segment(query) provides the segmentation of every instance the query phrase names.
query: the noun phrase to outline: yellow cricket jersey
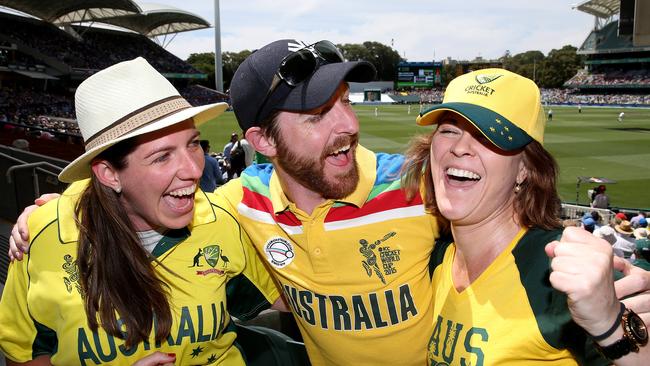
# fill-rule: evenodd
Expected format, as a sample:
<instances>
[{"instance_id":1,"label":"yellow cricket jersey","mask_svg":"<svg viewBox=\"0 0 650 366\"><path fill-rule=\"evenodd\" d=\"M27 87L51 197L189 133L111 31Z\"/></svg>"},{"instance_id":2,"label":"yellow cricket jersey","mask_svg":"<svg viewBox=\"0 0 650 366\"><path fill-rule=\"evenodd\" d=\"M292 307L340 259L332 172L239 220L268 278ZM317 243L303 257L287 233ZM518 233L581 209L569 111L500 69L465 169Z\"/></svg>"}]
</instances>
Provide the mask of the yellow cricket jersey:
<instances>
[{"instance_id":1,"label":"yellow cricket jersey","mask_svg":"<svg viewBox=\"0 0 650 366\"><path fill-rule=\"evenodd\" d=\"M128 365L156 351L176 354L176 363L180 365L245 365L242 356L235 345L235 331L229 314L245 319L252 317L278 298L279 292L264 266L232 216L225 212L216 196L199 191L196 195L194 219L188 228L168 231L151 253L175 275L153 263L157 273L170 287L170 304L173 316L173 324L168 339L158 344L154 340L153 332L149 340L127 350L122 340L107 334L100 327L95 333L89 329L83 305L78 269L76 264L78 231L74 221L74 206L87 182L78 182L69 187L59 199L52 201L35 211L29 218L29 229L32 237L30 251L23 261L11 263L6 285L0 304L0 348L10 360L25 362L43 354L49 354L54 365L94 365L99 364ZM115 245L119 245L119 238L115 237ZM139 294L133 294L134 303Z\"/></svg>"},{"instance_id":2,"label":"yellow cricket jersey","mask_svg":"<svg viewBox=\"0 0 650 366\"><path fill-rule=\"evenodd\" d=\"M565 294L553 289L548 280L550 272L550 260L543 250L546 244L560 237L561 231L546 231L538 229L522 229L509 245L495 260L471 285L459 293L454 286L451 273L456 246L449 243L437 243L431 264L435 266L432 282L434 289L434 321L428 349L428 365L526 365L540 363L555 365L592 365L609 364L597 352L586 332L572 321ZM475 245L482 245L478 237Z\"/></svg>"},{"instance_id":3,"label":"yellow cricket jersey","mask_svg":"<svg viewBox=\"0 0 650 366\"><path fill-rule=\"evenodd\" d=\"M432 291L428 266L438 228L434 217L426 214L420 196L408 201L401 189L399 171L404 159L399 155L375 154L360 146L356 149L360 178L357 189L346 199L322 203L310 216L298 209L283 193L278 178L270 163L249 167L239 180L232 181L216 191L230 202L230 209L251 238L256 249L268 261L269 267L281 286L300 328L311 362L315 365L424 365L426 358L426 347L432 320Z\"/></svg>"}]
</instances>

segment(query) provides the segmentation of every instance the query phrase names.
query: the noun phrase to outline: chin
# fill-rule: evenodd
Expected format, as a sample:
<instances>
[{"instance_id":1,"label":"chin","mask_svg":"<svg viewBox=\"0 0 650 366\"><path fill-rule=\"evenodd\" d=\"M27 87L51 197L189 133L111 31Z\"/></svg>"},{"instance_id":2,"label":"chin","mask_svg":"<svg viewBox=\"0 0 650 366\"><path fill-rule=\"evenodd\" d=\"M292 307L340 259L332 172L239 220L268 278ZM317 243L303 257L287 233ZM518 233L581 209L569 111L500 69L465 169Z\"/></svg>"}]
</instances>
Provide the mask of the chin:
<instances>
[{"instance_id":1,"label":"chin","mask_svg":"<svg viewBox=\"0 0 650 366\"><path fill-rule=\"evenodd\" d=\"M188 215L187 217L177 218L169 220L165 220L161 223L165 228L172 229L179 229L187 227L191 222L192 216L193 215Z\"/></svg>"}]
</instances>

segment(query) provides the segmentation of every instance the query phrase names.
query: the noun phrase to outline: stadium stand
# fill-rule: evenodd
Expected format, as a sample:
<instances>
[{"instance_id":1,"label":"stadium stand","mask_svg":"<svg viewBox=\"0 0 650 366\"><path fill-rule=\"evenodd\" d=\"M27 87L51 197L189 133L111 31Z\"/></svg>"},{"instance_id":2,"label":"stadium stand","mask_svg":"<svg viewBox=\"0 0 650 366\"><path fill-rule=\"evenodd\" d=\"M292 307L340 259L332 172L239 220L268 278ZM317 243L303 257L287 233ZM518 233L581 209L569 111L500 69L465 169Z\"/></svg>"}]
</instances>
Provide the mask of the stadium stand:
<instances>
[{"instance_id":1,"label":"stadium stand","mask_svg":"<svg viewBox=\"0 0 650 366\"><path fill-rule=\"evenodd\" d=\"M548 99L557 101L563 98L570 103L629 105L650 105L650 46L643 46L635 45L636 34L626 31L623 22L630 22L629 16L620 16L621 6L620 1L602 0L589 0L578 5L577 9L596 16L595 27L586 38L577 52L586 56L585 67L563 85L569 89L564 96L554 90L546 95L553 95Z\"/></svg>"}]
</instances>

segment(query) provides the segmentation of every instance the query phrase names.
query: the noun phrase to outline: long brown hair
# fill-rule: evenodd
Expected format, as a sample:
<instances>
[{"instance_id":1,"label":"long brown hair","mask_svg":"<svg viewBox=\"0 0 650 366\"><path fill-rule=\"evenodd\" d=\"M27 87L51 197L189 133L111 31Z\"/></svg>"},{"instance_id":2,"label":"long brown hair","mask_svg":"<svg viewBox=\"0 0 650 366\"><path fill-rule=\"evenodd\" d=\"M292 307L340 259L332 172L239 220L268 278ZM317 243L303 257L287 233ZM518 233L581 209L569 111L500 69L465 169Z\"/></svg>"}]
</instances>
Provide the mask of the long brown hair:
<instances>
[{"instance_id":1,"label":"long brown hair","mask_svg":"<svg viewBox=\"0 0 650 366\"><path fill-rule=\"evenodd\" d=\"M169 290L167 285L158 278L151 264L150 255L142 246L134 228L119 200L119 196L110 188L104 185L92 174L90 183L83 193L75 209L79 234L77 259L84 298L84 305L90 329L95 331L99 324L108 334L124 339L127 347L131 347L142 341L148 341L155 318L155 341L162 341L169 335L172 322L170 306L167 298ZM107 160L118 170L125 168L127 163L126 156L135 149L136 145L134 138L119 143L100 154L97 158ZM120 315L119 323L115 313ZM120 329L123 324L127 330Z\"/></svg>"},{"instance_id":2,"label":"long brown hair","mask_svg":"<svg viewBox=\"0 0 650 366\"><path fill-rule=\"evenodd\" d=\"M556 187L558 168L555 159L543 147L539 142L534 141L523 147L523 161L528 173L526 180L521 184L519 192L515 194L514 203L514 209L520 224L527 227L536 227L548 230L561 227L560 213L561 209L561 201L558 195ZM412 198L418 191L422 189L422 198L426 208L431 214L440 216L436 202L433 181L431 174L431 160L430 151L434 132L414 137L411 141L405 155L406 159L402 169L402 183L408 198Z\"/></svg>"}]
</instances>

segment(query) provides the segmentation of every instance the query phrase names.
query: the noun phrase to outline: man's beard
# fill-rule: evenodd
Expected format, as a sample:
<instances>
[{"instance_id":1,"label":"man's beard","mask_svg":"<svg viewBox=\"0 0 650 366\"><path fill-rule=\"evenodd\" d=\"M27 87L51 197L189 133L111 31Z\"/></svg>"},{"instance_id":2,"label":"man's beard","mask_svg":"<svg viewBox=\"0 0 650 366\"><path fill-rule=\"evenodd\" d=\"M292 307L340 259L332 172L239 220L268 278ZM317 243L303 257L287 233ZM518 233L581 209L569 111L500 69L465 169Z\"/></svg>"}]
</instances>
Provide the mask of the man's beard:
<instances>
[{"instance_id":1,"label":"man's beard","mask_svg":"<svg viewBox=\"0 0 650 366\"><path fill-rule=\"evenodd\" d=\"M319 193L324 199L341 199L351 194L355 190L359 180L358 166L353 151L349 153L353 163L352 168L348 171L342 174L337 175L334 182L327 180L324 169L328 151L332 149L323 151L321 155L316 158L312 158L309 156L299 156L291 150L286 142L283 138L278 136L276 140L277 158L277 162L282 169L300 184L311 191ZM358 134L347 137L339 137L334 141L333 146L338 147L350 144L351 147L355 146L358 140Z\"/></svg>"}]
</instances>

